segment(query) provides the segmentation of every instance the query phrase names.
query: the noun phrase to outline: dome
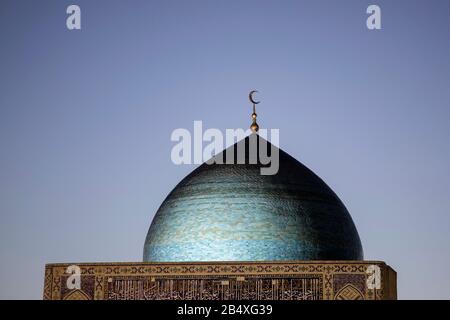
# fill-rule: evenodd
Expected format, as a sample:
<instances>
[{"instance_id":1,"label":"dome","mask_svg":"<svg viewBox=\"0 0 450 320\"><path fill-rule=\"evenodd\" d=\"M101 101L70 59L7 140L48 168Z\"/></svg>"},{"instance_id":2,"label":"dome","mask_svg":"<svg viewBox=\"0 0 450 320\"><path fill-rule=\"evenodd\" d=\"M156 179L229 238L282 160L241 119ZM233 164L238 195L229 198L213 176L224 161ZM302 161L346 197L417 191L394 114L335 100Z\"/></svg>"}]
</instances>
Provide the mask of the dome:
<instances>
[{"instance_id":1,"label":"dome","mask_svg":"<svg viewBox=\"0 0 450 320\"><path fill-rule=\"evenodd\" d=\"M363 253L359 235L348 211L334 192L316 175L304 165L280 149L279 154L279 169L276 175L260 175L261 163L253 164L203 164L187 176L171 191L158 210L149 229L145 242L143 262L257 261L308 260L363 260ZM236 155L237 144L215 156L222 157L233 147ZM246 159L248 163L249 136L245 140ZM261 138L260 143L267 143L269 151L271 144Z\"/></svg>"}]
</instances>

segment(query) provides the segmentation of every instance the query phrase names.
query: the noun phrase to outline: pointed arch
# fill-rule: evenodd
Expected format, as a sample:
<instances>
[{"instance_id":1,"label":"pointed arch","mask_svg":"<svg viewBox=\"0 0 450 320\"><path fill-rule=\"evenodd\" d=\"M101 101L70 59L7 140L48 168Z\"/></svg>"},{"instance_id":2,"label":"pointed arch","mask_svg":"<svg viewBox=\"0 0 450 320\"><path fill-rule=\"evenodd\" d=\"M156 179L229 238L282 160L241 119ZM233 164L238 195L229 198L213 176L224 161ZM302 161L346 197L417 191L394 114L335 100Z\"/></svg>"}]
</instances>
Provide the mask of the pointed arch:
<instances>
[{"instance_id":1,"label":"pointed arch","mask_svg":"<svg viewBox=\"0 0 450 320\"><path fill-rule=\"evenodd\" d=\"M86 293L81 290L75 290L73 291L64 297L64 300L90 300L90 298Z\"/></svg>"}]
</instances>

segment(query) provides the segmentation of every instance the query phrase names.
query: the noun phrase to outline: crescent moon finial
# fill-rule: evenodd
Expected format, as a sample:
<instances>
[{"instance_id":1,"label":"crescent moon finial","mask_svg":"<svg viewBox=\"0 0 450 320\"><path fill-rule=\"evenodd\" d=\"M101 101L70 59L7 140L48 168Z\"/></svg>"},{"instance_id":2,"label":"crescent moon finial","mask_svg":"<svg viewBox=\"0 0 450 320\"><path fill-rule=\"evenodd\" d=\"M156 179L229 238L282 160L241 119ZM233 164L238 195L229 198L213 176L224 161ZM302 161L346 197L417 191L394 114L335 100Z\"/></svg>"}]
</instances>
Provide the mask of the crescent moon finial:
<instances>
[{"instance_id":1,"label":"crescent moon finial","mask_svg":"<svg viewBox=\"0 0 450 320\"><path fill-rule=\"evenodd\" d=\"M255 101L253 97L254 92L255 93L259 93L258 92L257 90L252 90L249 94L249 99L251 103L255 104L259 104L261 102L259 101Z\"/></svg>"},{"instance_id":2,"label":"crescent moon finial","mask_svg":"<svg viewBox=\"0 0 450 320\"><path fill-rule=\"evenodd\" d=\"M252 118L252 123L250 127L253 133L257 133L258 129L259 131L259 126L256 121L257 116L256 111L256 104L258 104L261 102L259 101L255 101L253 97L254 93L256 93L259 91L255 90L251 90L249 94L249 99L250 101L253 105L253 112L251 116Z\"/></svg>"}]
</instances>

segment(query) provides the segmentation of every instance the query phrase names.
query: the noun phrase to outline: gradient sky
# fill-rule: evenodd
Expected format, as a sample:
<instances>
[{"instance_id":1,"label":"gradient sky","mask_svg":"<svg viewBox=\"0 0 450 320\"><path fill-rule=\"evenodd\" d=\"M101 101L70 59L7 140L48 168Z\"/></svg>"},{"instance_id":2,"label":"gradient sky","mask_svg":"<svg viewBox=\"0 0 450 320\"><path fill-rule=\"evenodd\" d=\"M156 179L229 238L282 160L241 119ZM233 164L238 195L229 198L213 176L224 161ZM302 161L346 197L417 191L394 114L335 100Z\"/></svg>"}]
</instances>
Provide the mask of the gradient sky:
<instances>
[{"instance_id":1,"label":"gradient sky","mask_svg":"<svg viewBox=\"0 0 450 320\"><path fill-rule=\"evenodd\" d=\"M280 146L324 179L347 206L359 231L366 259L384 260L398 272L398 298L450 298L450 124L450 4L449 0L397 1L267 1L255 0L121 1L45 0L35 1L1 0L0 8L0 298L42 298L45 263L60 262L141 261L144 241L152 217L167 194L194 166L175 166L170 160L170 135L175 128L193 129L193 120L202 120L205 128L248 128L252 106L247 101L248 91L259 89L258 121L262 128L280 128ZM66 7L74 2L82 9L82 31L69 31L66 27ZM370 31L366 28L366 7L377 3L382 9L382 30Z\"/></svg>"}]
</instances>

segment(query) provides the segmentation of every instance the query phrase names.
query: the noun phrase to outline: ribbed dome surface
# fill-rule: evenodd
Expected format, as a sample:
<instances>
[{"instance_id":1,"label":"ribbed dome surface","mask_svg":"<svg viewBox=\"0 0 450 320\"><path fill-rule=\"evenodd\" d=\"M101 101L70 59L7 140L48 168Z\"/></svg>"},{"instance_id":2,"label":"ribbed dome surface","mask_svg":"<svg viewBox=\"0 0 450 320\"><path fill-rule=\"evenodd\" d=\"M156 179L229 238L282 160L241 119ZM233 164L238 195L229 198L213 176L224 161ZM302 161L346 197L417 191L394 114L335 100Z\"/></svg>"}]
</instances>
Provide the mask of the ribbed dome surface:
<instances>
[{"instance_id":1,"label":"ribbed dome surface","mask_svg":"<svg viewBox=\"0 0 450 320\"><path fill-rule=\"evenodd\" d=\"M349 213L338 197L321 179L305 166L283 151L279 149L279 172L274 175L261 175L260 168L262 164L203 164L181 181L166 198L155 215L147 235L144 248L144 261L167 262L196 261L265 261L288 260L363 260L363 252L357 231ZM247 137L245 141L247 161L249 149ZM230 150L228 149L215 157L222 157ZM270 146L270 142L262 141ZM232 148L237 151L236 144Z\"/></svg>"}]
</instances>

